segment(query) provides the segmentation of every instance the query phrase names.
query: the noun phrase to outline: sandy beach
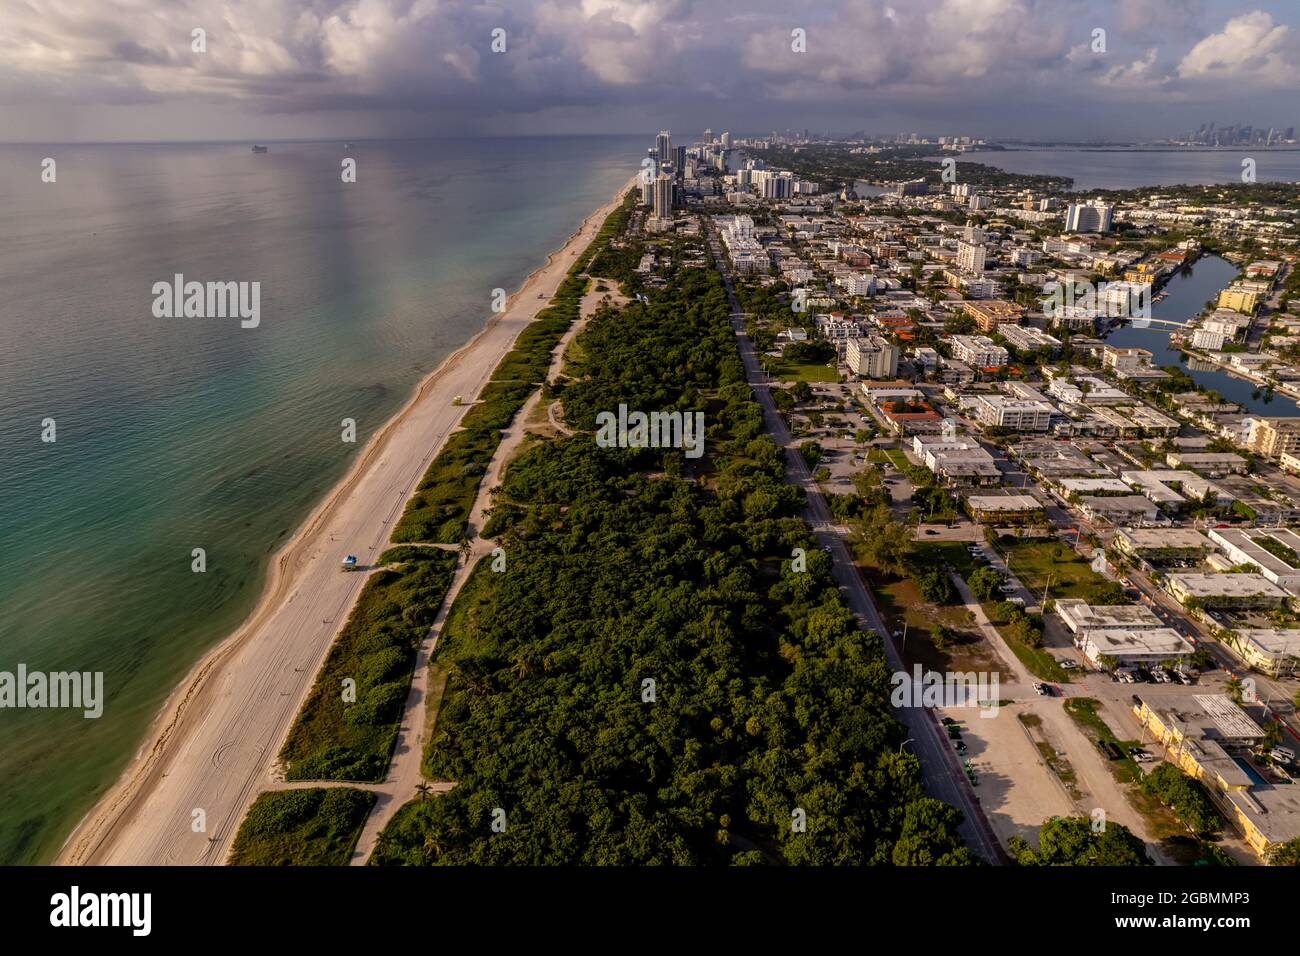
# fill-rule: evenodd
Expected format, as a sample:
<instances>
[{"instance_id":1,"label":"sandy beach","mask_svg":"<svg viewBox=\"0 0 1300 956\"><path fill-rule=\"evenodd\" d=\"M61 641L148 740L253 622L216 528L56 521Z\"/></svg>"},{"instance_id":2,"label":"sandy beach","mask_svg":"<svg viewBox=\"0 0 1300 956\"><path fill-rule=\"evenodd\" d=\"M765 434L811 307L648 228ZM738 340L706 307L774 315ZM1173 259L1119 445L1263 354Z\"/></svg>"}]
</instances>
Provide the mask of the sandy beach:
<instances>
[{"instance_id":1,"label":"sandy beach","mask_svg":"<svg viewBox=\"0 0 1300 956\"><path fill-rule=\"evenodd\" d=\"M313 682L329 646L349 614L367 575L340 573L342 555L356 554L365 566L386 548L392 527L425 470L468 407L453 405L453 396L476 397L524 327L546 306L574 262L633 183L635 176L610 201L585 219L577 231L537 269L483 329L421 382L406 405L373 436L347 474L321 502L272 562L262 595L246 623L204 656L163 704L142 745L115 784L77 826L59 853L57 864L216 865L222 863L248 806L268 782L282 741ZM201 831L194 824L201 816L206 824Z\"/></svg>"}]
</instances>

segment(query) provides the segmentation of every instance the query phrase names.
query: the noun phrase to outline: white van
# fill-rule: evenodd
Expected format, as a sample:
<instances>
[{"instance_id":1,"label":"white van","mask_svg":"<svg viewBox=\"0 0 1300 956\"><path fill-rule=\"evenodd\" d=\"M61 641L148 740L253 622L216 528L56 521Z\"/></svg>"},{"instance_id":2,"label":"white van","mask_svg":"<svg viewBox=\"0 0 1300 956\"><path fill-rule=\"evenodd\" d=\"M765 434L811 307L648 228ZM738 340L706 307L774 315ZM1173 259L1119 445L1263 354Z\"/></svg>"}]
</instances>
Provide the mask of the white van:
<instances>
[{"instance_id":1,"label":"white van","mask_svg":"<svg viewBox=\"0 0 1300 956\"><path fill-rule=\"evenodd\" d=\"M1274 761L1284 764L1289 764L1294 762L1296 758L1295 752L1288 748L1279 746L1271 749L1270 756Z\"/></svg>"}]
</instances>

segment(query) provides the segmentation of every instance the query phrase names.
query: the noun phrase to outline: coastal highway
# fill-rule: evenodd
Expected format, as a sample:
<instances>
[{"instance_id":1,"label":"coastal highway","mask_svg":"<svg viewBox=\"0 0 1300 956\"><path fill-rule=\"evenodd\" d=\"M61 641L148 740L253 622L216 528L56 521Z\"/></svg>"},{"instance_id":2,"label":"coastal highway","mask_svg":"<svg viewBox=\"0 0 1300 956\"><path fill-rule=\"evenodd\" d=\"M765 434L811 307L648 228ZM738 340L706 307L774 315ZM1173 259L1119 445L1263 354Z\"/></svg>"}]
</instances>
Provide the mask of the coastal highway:
<instances>
[{"instance_id":1,"label":"coastal highway","mask_svg":"<svg viewBox=\"0 0 1300 956\"><path fill-rule=\"evenodd\" d=\"M475 337L422 383L406 407L373 437L349 473L279 555L265 592L247 623L200 662L168 700L141 749L116 786L91 811L63 847L58 862L68 864L216 865L223 862L249 804L272 780L273 765L281 744L334 638L347 617L367 574L341 572L341 558L352 552L367 566L385 549L394 522L446 435L457 425L468 405L453 405L453 395L476 396L523 328L549 303L576 255L589 243L632 181L609 203L596 211Z\"/></svg>"},{"instance_id":2,"label":"coastal highway","mask_svg":"<svg viewBox=\"0 0 1300 956\"><path fill-rule=\"evenodd\" d=\"M732 324L748 380L763 409L766 428L787 455L787 478L802 487L807 497L806 515L822 546L832 548L835 578L850 609L883 639L889 665L895 672L906 671L903 658L860 576L844 541L832 529L833 522L828 506L784 424L767 385L756 353L746 333L744 318L734 291L717 234L710 224L709 240L714 260L722 276L730 304ZM1007 859L964 774L961 764L931 708L895 708L895 717L905 726L910 743L919 759L927 793L960 809L965 819L960 831L969 846L989 863L1003 863Z\"/></svg>"}]
</instances>

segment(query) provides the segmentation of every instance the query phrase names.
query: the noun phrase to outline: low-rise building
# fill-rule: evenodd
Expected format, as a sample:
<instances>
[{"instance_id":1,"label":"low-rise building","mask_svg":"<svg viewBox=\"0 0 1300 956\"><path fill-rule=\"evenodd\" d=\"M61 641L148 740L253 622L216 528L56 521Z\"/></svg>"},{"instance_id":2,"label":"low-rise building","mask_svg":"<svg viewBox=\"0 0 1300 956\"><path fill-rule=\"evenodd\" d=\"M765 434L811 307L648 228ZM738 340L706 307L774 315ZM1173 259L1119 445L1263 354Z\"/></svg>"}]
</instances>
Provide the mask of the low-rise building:
<instances>
[{"instance_id":1,"label":"low-rise building","mask_svg":"<svg viewBox=\"0 0 1300 956\"><path fill-rule=\"evenodd\" d=\"M1159 508L1147 498L1141 495L1118 495L1114 496L1081 496L1075 504L1078 509L1088 520L1108 522L1114 525L1145 527L1170 524L1169 520L1161 515Z\"/></svg>"},{"instance_id":2,"label":"low-rise building","mask_svg":"<svg viewBox=\"0 0 1300 956\"><path fill-rule=\"evenodd\" d=\"M1259 573L1273 583L1294 593L1300 588L1300 534L1285 528L1217 528L1209 530L1208 535L1222 550L1232 564L1248 564L1258 569Z\"/></svg>"},{"instance_id":3,"label":"low-rise building","mask_svg":"<svg viewBox=\"0 0 1300 956\"><path fill-rule=\"evenodd\" d=\"M1134 371L1151 365L1153 353L1145 349L1133 347L1127 348L1106 344L1102 353L1103 366L1118 371Z\"/></svg>"},{"instance_id":4,"label":"low-rise building","mask_svg":"<svg viewBox=\"0 0 1300 956\"><path fill-rule=\"evenodd\" d=\"M1115 549L1121 554L1145 561L1157 567L1165 567L1196 563L1215 550L1215 544L1200 530L1179 528L1155 529L1123 528L1117 531L1111 542Z\"/></svg>"},{"instance_id":5,"label":"low-rise building","mask_svg":"<svg viewBox=\"0 0 1300 956\"><path fill-rule=\"evenodd\" d=\"M1210 573L1180 572L1166 575L1165 587L1181 604L1213 608L1272 608L1286 606L1289 596L1286 591L1260 574L1252 573Z\"/></svg>"},{"instance_id":6,"label":"low-rise building","mask_svg":"<svg viewBox=\"0 0 1300 956\"><path fill-rule=\"evenodd\" d=\"M980 301L967 301L963 303L964 311L973 318L981 331L986 333L998 330L999 326L1004 324L1017 325L1025 312L1024 307L1001 299L985 299Z\"/></svg>"},{"instance_id":7,"label":"low-rise building","mask_svg":"<svg viewBox=\"0 0 1300 956\"><path fill-rule=\"evenodd\" d=\"M1245 474L1249 468L1249 463L1243 456L1231 453L1188 452L1170 452L1166 457L1167 464L1172 468L1186 468L1211 477L1218 477L1230 474Z\"/></svg>"},{"instance_id":8,"label":"low-rise building","mask_svg":"<svg viewBox=\"0 0 1300 956\"><path fill-rule=\"evenodd\" d=\"M1251 751L1265 738L1264 730L1226 695L1185 694L1161 697L1148 701L1136 696L1133 711L1140 724L1151 731L1157 741L1165 747L1165 758L1202 783L1219 810L1229 819L1260 858L1266 860L1272 851L1300 834L1300 786L1271 784L1250 762Z\"/></svg>"},{"instance_id":9,"label":"low-rise building","mask_svg":"<svg viewBox=\"0 0 1300 956\"><path fill-rule=\"evenodd\" d=\"M1002 526L1034 524L1042 523L1045 519L1044 505L1036 498L1028 494L1007 494L1003 495L972 495L967 498L965 504L968 512L974 520L981 523Z\"/></svg>"},{"instance_id":10,"label":"low-rise building","mask_svg":"<svg viewBox=\"0 0 1300 956\"><path fill-rule=\"evenodd\" d=\"M1165 625L1152 611L1141 605L1090 605L1080 599L1058 599L1054 609L1074 638L1074 642L1092 664L1101 664L1105 658L1120 667L1138 666L1182 659L1193 653L1193 646L1175 630Z\"/></svg>"},{"instance_id":11,"label":"low-rise building","mask_svg":"<svg viewBox=\"0 0 1300 956\"><path fill-rule=\"evenodd\" d=\"M1292 676L1296 673L1300 662L1300 628L1240 628L1231 632L1231 637L1222 641L1222 645L1231 651L1250 667L1277 678Z\"/></svg>"},{"instance_id":12,"label":"low-rise building","mask_svg":"<svg viewBox=\"0 0 1300 956\"><path fill-rule=\"evenodd\" d=\"M1001 480L1001 474L993 457L977 442L972 439L960 439L952 440L930 436L916 435L913 440L913 453L936 475L950 485L961 486L979 486L998 485Z\"/></svg>"}]
</instances>

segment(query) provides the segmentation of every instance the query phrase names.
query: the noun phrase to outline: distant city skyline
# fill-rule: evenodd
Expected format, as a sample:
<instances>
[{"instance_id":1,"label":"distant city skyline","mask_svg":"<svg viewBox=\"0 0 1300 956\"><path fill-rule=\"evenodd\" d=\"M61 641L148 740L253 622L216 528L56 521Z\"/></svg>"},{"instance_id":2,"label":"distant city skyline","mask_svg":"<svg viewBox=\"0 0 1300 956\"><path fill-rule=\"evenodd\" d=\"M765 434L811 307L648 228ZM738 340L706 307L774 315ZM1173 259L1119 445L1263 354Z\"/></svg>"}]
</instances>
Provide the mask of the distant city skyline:
<instances>
[{"instance_id":1,"label":"distant city skyline","mask_svg":"<svg viewBox=\"0 0 1300 956\"><path fill-rule=\"evenodd\" d=\"M1294 91L1300 87L1300 8L1278 0L942 0L814 2L797 7L771 0L732 6L684 0L524 0L504 6L428 0L182 0L158 9L137 0L0 0L0 136L9 141L125 141L624 133L663 128L695 141L707 126L753 136L788 127L841 135L855 131L926 130L990 138L1123 141L1178 138L1212 121L1256 128L1300 126Z\"/></svg>"}]
</instances>

